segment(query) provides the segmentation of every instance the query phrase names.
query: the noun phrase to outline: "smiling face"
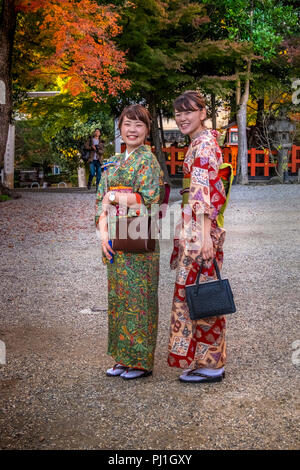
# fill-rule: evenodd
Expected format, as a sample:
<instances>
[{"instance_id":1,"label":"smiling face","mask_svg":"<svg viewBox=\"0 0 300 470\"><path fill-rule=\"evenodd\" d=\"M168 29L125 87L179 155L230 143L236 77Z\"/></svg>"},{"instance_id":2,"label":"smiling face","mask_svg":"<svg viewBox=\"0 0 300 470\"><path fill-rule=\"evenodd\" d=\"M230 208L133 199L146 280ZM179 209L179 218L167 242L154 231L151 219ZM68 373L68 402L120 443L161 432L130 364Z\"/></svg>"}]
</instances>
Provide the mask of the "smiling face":
<instances>
[{"instance_id":1,"label":"smiling face","mask_svg":"<svg viewBox=\"0 0 300 470\"><path fill-rule=\"evenodd\" d=\"M203 122L206 117L206 108L200 109L190 102L190 109L180 110L175 109L175 120L178 127L182 134L187 135L191 138L196 137L198 133L202 131L205 127L203 126Z\"/></svg>"},{"instance_id":2,"label":"smiling face","mask_svg":"<svg viewBox=\"0 0 300 470\"><path fill-rule=\"evenodd\" d=\"M139 120L130 119L125 116L122 122L121 129L121 134L124 142L125 142L127 150L130 154L130 152L144 143L148 134L148 129L146 125L143 121Z\"/></svg>"}]
</instances>

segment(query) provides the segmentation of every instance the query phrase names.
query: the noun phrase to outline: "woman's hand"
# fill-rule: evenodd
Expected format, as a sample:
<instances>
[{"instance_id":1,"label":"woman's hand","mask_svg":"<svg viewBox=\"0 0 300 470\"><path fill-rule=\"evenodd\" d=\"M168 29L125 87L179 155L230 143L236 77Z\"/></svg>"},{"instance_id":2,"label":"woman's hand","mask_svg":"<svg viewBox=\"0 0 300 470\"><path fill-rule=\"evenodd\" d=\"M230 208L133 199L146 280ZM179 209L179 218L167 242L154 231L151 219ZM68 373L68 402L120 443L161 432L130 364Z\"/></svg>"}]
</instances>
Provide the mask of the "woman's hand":
<instances>
[{"instance_id":1,"label":"woman's hand","mask_svg":"<svg viewBox=\"0 0 300 470\"><path fill-rule=\"evenodd\" d=\"M204 240L203 245L201 250L201 254L203 258L203 260L209 260L214 258L214 249L213 242L211 236L211 219L209 219L208 215L204 214Z\"/></svg>"},{"instance_id":2,"label":"woman's hand","mask_svg":"<svg viewBox=\"0 0 300 470\"><path fill-rule=\"evenodd\" d=\"M135 207L139 208L141 203L137 203L137 200L136 193L130 193L114 192L115 196L114 202L113 203L109 200L109 196L111 192L112 191L108 191L104 196L102 200L102 203L104 210L107 210L108 206L118 204L124 207L131 207L135 208Z\"/></svg>"},{"instance_id":3,"label":"woman's hand","mask_svg":"<svg viewBox=\"0 0 300 470\"><path fill-rule=\"evenodd\" d=\"M208 236L204 238L204 241L201 252L204 261L205 260L213 259L214 255L214 251L213 242L211 236Z\"/></svg>"},{"instance_id":4,"label":"woman's hand","mask_svg":"<svg viewBox=\"0 0 300 470\"><path fill-rule=\"evenodd\" d=\"M110 206L112 206L113 205L109 198L110 192L107 192L104 196L102 200L102 207L104 212L108 213L110 210Z\"/></svg>"},{"instance_id":5,"label":"woman's hand","mask_svg":"<svg viewBox=\"0 0 300 470\"><path fill-rule=\"evenodd\" d=\"M109 242L108 238L104 237L106 238L102 239L101 244L103 252L107 259L110 260L112 259L112 255L116 254L109 244Z\"/></svg>"},{"instance_id":6,"label":"woman's hand","mask_svg":"<svg viewBox=\"0 0 300 470\"><path fill-rule=\"evenodd\" d=\"M108 227L108 223L107 218L105 211L102 211L99 218L98 224L98 228L100 232L100 234L102 250L105 256L108 260L112 260L112 254L115 254L114 249L113 251L111 247L109 244Z\"/></svg>"},{"instance_id":7,"label":"woman's hand","mask_svg":"<svg viewBox=\"0 0 300 470\"><path fill-rule=\"evenodd\" d=\"M102 211L107 215L109 212L109 208L110 202L106 196L107 195L105 195L102 200Z\"/></svg>"},{"instance_id":8,"label":"woman's hand","mask_svg":"<svg viewBox=\"0 0 300 470\"><path fill-rule=\"evenodd\" d=\"M102 200L102 205L106 207L107 206L112 202L109 199L109 194L111 193L107 192L104 196Z\"/></svg>"}]
</instances>

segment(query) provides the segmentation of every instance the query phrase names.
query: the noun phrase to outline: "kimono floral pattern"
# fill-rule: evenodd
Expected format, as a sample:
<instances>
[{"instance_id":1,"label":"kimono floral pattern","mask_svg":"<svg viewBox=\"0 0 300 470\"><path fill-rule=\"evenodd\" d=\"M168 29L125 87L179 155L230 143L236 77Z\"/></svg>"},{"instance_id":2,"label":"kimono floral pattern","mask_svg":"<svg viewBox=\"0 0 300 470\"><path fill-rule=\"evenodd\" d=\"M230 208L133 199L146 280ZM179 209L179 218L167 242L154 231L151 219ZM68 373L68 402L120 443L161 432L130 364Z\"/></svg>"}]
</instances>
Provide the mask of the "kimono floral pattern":
<instances>
[{"instance_id":1,"label":"kimono floral pattern","mask_svg":"<svg viewBox=\"0 0 300 470\"><path fill-rule=\"evenodd\" d=\"M201 232L203 228L203 213L211 219L211 234L215 255L219 268L221 269L223 258L223 245L225 237L225 230L218 226L216 219L222 206L227 201L222 181L218 175L218 171L222 161L222 154L213 131L205 130L190 145L183 164L184 177L190 179L189 189L184 191L184 196L188 195L187 204L182 204L182 217L175 235L173 252L171 256L170 264L172 269L177 269L173 301L168 352L168 363L170 367L187 368L197 368L201 367L216 368L223 367L226 361L225 322L225 316L212 317L194 321L190 320L188 307L185 298L185 286L195 284L202 260L201 251ZM217 278L212 261L204 263L200 277L200 283Z\"/></svg>"},{"instance_id":2,"label":"kimono floral pattern","mask_svg":"<svg viewBox=\"0 0 300 470\"><path fill-rule=\"evenodd\" d=\"M157 292L159 275L159 245L157 240L155 251L150 253L126 253L119 251L115 254L113 265L103 256L102 260L107 265L108 285L108 354L112 356L116 362L126 366L149 370L153 368L158 322L158 296ZM107 170L107 175L103 174L99 185L96 203L96 225L102 210L102 200L106 190L114 189L118 191L139 193L145 208L149 210L153 204L160 204L163 198L164 192L163 174L155 156L151 152L150 147L144 145L136 149L125 161L125 153L115 156L110 160L116 163ZM128 210L128 216L136 215L133 210ZM141 206L141 215L144 210Z\"/></svg>"}]
</instances>

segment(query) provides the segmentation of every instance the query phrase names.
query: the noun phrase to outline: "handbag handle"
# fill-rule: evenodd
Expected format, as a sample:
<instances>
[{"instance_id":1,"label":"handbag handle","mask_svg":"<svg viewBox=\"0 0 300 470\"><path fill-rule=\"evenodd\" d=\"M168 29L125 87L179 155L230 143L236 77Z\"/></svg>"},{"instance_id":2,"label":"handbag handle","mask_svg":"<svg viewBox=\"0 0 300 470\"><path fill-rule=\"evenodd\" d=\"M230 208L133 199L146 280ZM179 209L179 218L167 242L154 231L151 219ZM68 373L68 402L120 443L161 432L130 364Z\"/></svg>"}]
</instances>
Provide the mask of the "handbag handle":
<instances>
[{"instance_id":1,"label":"handbag handle","mask_svg":"<svg viewBox=\"0 0 300 470\"><path fill-rule=\"evenodd\" d=\"M215 258L213 258L213 262L217 276L219 281L222 281L220 271L217 263ZM196 283L197 287L199 285L199 281L202 269L204 262L204 260L203 259L196 279Z\"/></svg>"}]
</instances>

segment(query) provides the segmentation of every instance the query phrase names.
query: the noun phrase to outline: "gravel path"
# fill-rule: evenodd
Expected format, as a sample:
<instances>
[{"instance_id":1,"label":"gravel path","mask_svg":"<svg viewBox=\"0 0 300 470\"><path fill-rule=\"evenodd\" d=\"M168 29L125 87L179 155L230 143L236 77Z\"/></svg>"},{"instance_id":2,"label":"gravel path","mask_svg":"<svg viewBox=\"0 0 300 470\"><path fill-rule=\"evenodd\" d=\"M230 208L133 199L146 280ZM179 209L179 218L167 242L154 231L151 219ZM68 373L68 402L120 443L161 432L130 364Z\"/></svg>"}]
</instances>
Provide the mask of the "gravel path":
<instances>
[{"instance_id":1,"label":"gravel path","mask_svg":"<svg viewBox=\"0 0 300 470\"><path fill-rule=\"evenodd\" d=\"M298 377L300 365L299 298L299 231L300 185L234 187L225 219L227 234L223 275L230 277L239 313L228 317L228 361L225 380L221 384L189 385L178 382L178 370L169 368L166 363L168 335L174 276L168 267L172 242L165 240L161 243L160 318L154 375L146 379L130 382L106 377L105 371L114 361L106 355L107 333L106 302L106 271L100 260L100 251L93 224L95 193L24 193L20 199L0 204L1 244L1 285L0 340L6 344L6 365L0 365L0 449L172 449L299 449L299 420ZM172 190L172 201L178 200L178 190Z\"/></svg>"}]
</instances>

